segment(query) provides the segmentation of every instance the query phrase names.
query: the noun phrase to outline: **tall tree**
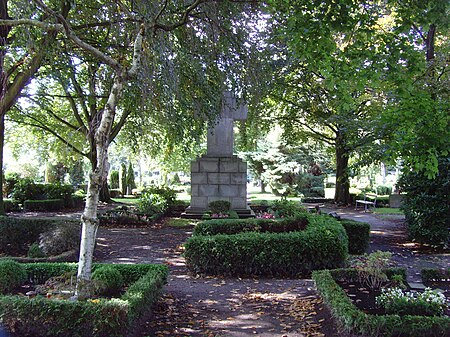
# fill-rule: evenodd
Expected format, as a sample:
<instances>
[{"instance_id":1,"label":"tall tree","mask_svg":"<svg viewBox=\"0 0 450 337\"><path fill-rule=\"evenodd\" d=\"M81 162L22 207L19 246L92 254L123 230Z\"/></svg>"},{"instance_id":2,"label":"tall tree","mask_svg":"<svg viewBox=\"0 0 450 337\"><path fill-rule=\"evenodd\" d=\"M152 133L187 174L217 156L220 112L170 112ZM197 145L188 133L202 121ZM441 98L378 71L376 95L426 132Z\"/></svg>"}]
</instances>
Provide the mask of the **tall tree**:
<instances>
[{"instance_id":1,"label":"tall tree","mask_svg":"<svg viewBox=\"0 0 450 337\"><path fill-rule=\"evenodd\" d=\"M84 284L90 281L95 238L98 226L97 209L100 188L107 177L108 167L108 148L116 114L121 106L121 97L135 79L142 77L151 77L152 81L144 88L152 93L155 88L151 86L167 73L176 74L174 66L179 56L173 46L191 42L197 45L212 45L214 58L211 63L203 54L194 54L197 69L204 69L198 74L198 79L209 83L210 90L215 89L214 96L210 92L193 91L190 98L197 98L191 105L203 110L205 115L209 115L212 107L218 107L221 95L217 94L227 85L242 88L245 72L238 72L237 65L246 61L245 45L236 45L240 49L233 48L234 36L238 36L237 32L248 27L246 21L250 20L250 16L242 14L244 3L239 6L225 2L215 2L196 0L186 5L185 1L163 2L107 2L99 4L96 12L92 10L94 4L84 3L77 6L77 15L84 21L64 17L40 0L34 0L36 11L43 14L42 19L35 16L12 20L1 20L0 24L20 26L26 25L59 33L58 36L75 50L81 50L88 53L111 72L112 82L104 105L95 119L91 121L95 126L93 139L96 151L96 167L90 172L88 191L85 208L82 217L83 228L78 269L77 296L86 296ZM115 30L114 38L106 45L96 44L95 31L102 31L105 27ZM176 88L180 83L175 75L171 89ZM161 49L166 51L165 62L157 63L162 59ZM229 69L233 71L231 76L224 73ZM117 42L120 48L112 48ZM235 25L237 19L241 25ZM183 84L190 87L188 81ZM151 72L140 72L148 69ZM58 23L49 21L56 19Z\"/></svg>"},{"instance_id":2,"label":"tall tree","mask_svg":"<svg viewBox=\"0 0 450 337\"><path fill-rule=\"evenodd\" d=\"M56 38L57 32L54 30L47 30L43 32L39 29L26 29L25 33L14 31L13 36L8 36L13 27L8 12L8 0L0 0L0 20L4 21L0 26L0 167L3 168L3 152L5 132L5 116L15 104L21 93L33 77L40 67L45 61L49 51ZM14 1L10 3L16 13L24 13L31 14L32 10L27 3ZM59 9L60 17L65 18L68 14L71 7L71 1L61 1ZM0 214L4 214L3 198L0 196ZM3 174L0 174L0 186L3 186Z\"/></svg>"},{"instance_id":3,"label":"tall tree","mask_svg":"<svg viewBox=\"0 0 450 337\"><path fill-rule=\"evenodd\" d=\"M277 51L275 58L275 65L278 70L274 76L268 102L272 107L268 120L276 120L284 129L285 137L292 143L311 139L328 144L335 149L336 173L336 189L335 202L349 204L351 200L349 192L349 160L352 153L382 136L376 128L384 98L377 90L381 84L386 56L386 51L376 46L384 44L382 31L376 28L377 21L383 12L383 8L372 2L364 3L349 1L342 1L337 4L332 1L299 1L284 3L273 1L273 49Z\"/></svg>"}]
</instances>

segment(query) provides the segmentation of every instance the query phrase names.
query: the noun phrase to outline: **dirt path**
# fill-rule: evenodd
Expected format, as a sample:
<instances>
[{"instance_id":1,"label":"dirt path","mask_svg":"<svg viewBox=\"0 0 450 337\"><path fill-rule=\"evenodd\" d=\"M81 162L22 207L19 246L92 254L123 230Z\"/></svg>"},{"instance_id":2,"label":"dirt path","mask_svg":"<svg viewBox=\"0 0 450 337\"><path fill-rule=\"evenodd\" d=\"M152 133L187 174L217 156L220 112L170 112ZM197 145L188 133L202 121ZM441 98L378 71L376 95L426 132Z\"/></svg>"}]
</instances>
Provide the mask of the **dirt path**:
<instances>
[{"instance_id":1,"label":"dirt path","mask_svg":"<svg viewBox=\"0 0 450 337\"><path fill-rule=\"evenodd\" d=\"M182 244L191 234L192 228L174 228L163 226L149 228L125 229L99 229L95 256L97 261L116 263L166 263L170 269L170 278L163 297L154 310L154 317L149 317L135 336L193 336L235 336L243 337L250 336L275 337L287 336L291 337L304 336L337 336L335 324L314 290L312 280L284 279L251 279L229 278L197 278L189 275L182 257Z\"/></svg>"},{"instance_id":2,"label":"dirt path","mask_svg":"<svg viewBox=\"0 0 450 337\"><path fill-rule=\"evenodd\" d=\"M450 251L437 253L413 243L407 239L407 231L404 216L394 215L375 215L371 213L365 213L361 211L355 211L352 209L338 209L337 212L341 217L369 223L371 226L371 240L369 250L371 252L379 250L393 252L392 260L399 266L407 269L408 282L421 283L420 272L422 268L450 268Z\"/></svg>"}]
</instances>

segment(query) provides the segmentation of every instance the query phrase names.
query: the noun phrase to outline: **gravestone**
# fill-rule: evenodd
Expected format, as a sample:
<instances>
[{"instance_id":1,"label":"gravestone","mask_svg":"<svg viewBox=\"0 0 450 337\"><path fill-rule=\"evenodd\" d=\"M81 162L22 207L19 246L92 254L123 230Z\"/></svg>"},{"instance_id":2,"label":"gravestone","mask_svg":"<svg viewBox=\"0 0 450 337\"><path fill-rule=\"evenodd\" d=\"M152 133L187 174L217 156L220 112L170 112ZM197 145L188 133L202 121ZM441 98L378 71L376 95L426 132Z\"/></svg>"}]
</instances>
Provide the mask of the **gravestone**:
<instances>
[{"instance_id":1,"label":"gravestone","mask_svg":"<svg viewBox=\"0 0 450 337\"><path fill-rule=\"evenodd\" d=\"M234 137L233 132L233 122L236 120L245 120L247 117L247 106L243 104L239 104L233 94L229 92L225 92L222 99L221 111L214 125L209 127L207 138L207 153L191 163L191 201L190 205L186 210L186 215L189 216L201 215L208 210L208 204L213 201L224 200L231 202L231 209L237 212L240 217L251 216L252 213L247 204L247 163L233 154Z\"/></svg>"}]
</instances>

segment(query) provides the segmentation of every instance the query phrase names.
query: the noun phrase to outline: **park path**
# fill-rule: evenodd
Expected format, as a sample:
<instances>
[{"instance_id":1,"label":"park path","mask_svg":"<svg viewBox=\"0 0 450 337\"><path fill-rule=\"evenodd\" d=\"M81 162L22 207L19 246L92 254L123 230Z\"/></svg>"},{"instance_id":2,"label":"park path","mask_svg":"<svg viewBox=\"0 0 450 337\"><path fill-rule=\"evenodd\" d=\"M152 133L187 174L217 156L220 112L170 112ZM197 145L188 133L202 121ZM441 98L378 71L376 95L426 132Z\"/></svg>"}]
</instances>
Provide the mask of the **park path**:
<instances>
[{"instance_id":1,"label":"park path","mask_svg":"<svg viewBox=\"0 0 450 337\"><path fill-rule=\"evenodd\" d=\"M144 320L134 336L177 336L206 337L218 336L242 337L257 336L265 337L336 336L336 328L330 314L315 291L312 279L251 279L211 277L198 278L189 274L182 257L182 244L192 233L192 228L174 228L163 226L157 226L149 228L121 229L99 228L96 252L96 261L115 263L164 263L170 267L170 275L163 296L154 310L153 315Z\"/></svg>"},{"instance_id":2,"label":"park path","mask_svg":"<svg viewBox=\"0 0 450 337\"><path fill-rule=\"evenodd\" d=\"M236 337L259 336L272 337L321 336L334 337L340 335L328 310L323 305L314 288L313 282L308 279L280 279L198 278L189 274L182 258L182 243L192 234L192 227L184 228L174 228L158 225L150 228L118 229L99 228L96 257L98 261L114 263L164 263L170 267L170 277L163 296L152 315L143 320L141 328L137 330L135 336L162 336L221 337L225 336ZM370 251L387 250L393 253L393 261L398 265L406 268L409 282L420 282L420 269L424 267L438 267L442 268L450 266L450 253L425 254L416 248L414 244L406 240L406 231L403 217L395 216L380 216L347 208L333 210L341 217L371 223L371 238Z\"/></svg>"},{"instance_id":3,"label":"park path","mask_svg":"<svg viewBox=\"0 0 450 337\"><path fill-rule=\"evenodd\" d=\"M375 215L372 213L367 213L346 208L347 209L337 209L336 213L343 218L351 219L369 223L371 226L371 232L370 236L371 240L369 251L372 252L379 250L393 252L392 260L397 266L406 268L407 274L408 282L421 283L420 272L422 268L450 268L450 251L440 252L439 253L424 249L416 244L407 240L407 231L404 216L400 215Z\"/></svg>"}]
</instances>

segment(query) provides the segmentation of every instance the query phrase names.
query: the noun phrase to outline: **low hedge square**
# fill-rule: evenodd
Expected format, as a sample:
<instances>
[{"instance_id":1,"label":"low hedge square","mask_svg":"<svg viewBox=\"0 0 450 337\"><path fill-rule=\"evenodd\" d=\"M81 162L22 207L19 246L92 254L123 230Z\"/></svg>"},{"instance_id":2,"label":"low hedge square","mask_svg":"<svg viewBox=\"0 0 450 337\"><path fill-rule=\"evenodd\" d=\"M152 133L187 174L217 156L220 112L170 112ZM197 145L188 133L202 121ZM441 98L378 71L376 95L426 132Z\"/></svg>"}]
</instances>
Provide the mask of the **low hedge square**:
<instances>
[{"instance_id":1,"label":"low hedge square","mask_svg":"<svg viewBox=\"0 0 450 337\"><path fill-rule=\"evenodd\" d=\"M50 299L43 296L37 296L33 298L17 295L0 295L0 320L2 324L19 335L52 336L124 336L131 330L134 324L144 312L148 310L158 298L164 285L167 281L168 271L167 266L150 264L130 265L95 264L92 272L109 270L122 276L121 280L126 290L119 298L99 298L82 301L74 301L63 299ZM19 265L25 270L28 279L37 284L43 282L48 279L69 272L74 272L77 268L76 263L32 263Z\"/></svg>"}]
</instances>

